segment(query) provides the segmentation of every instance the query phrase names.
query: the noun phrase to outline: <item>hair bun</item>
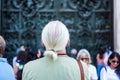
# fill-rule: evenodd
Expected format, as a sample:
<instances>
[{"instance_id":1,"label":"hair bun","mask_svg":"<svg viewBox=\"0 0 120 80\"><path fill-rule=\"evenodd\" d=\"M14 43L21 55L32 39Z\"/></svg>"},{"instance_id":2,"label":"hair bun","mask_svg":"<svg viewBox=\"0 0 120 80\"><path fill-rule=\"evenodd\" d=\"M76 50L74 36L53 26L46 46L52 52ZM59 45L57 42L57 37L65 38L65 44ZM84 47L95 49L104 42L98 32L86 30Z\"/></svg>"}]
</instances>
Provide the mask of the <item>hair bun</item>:
<instances>
[{"instance_id":1,"label":"hair bun","mask_svg":"<svg viewBox=\"0 0 120 80\"><path fill-rule=\"evenodd\" d=\"M44 54L44 56L52 57L54 61L57 59L57 53L54 51L45 51Z\"/></svg>"}]
</instances>

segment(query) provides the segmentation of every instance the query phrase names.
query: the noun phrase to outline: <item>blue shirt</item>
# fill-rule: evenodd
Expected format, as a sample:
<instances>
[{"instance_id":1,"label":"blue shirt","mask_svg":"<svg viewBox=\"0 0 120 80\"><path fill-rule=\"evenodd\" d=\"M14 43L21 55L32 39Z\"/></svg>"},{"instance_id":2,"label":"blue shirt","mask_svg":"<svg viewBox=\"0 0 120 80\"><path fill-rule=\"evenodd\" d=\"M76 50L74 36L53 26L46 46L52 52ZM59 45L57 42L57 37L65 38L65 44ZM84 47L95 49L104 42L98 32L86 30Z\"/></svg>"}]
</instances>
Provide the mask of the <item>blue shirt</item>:
<instances>
[{"instance_id":1,"label":"blue shirt","mask_svg":"<svg viewBox=\"0 0 120 80\"><path fill-rule=\"evenodd\" d=\"M13 69L7 62L7 59L5 58L0 58L0 80L15 80L15 77Z\"/></svg>"}]
</instances>

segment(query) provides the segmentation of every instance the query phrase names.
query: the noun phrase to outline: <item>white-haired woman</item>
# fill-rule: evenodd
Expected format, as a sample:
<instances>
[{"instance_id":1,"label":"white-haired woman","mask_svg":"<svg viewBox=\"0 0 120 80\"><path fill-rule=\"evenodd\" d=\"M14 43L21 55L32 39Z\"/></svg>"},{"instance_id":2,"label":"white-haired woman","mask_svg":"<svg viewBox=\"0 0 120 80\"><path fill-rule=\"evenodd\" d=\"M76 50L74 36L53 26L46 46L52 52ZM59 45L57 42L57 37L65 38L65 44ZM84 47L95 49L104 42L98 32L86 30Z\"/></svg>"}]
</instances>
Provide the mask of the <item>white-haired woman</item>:
<instances>
[{"instance_id":1,"label":"white-haired woman","mask_svg":"<svg viewBox=\"0 0 120 80\"><path fill-rule=\"evenodd\" d=\"M72 58L67 56L66 49L66 45L67 47L70 43L69 38L69 34L68 30L64 24L62 22L58 21L52 21L48 23L44 28L42 32L42 42L46 49L44 53L44 57L40 59L38 59L34 61L32 61L25 65L23 72L23 76L22 80L81 80L80 71L78 64L76 60ZM87 79L85 78L85 80L89 80ZM83 66L84 68L84 65Z\"/></svg>"},{"instance_id":2,"label":"white-haired woman","mask_svg":"<svg viewBox=\"0 0 120 80\"><path fill-rule=\"evenodd\" d=\"M83 49L79 50L79 51L77 55L77 59L79 60L81 60L86 63L87 63L89 71L89 80L98 80L97 74L96 67L91 64L91 58L90 54L87 49Z\"/></svg>"}]
</instances>

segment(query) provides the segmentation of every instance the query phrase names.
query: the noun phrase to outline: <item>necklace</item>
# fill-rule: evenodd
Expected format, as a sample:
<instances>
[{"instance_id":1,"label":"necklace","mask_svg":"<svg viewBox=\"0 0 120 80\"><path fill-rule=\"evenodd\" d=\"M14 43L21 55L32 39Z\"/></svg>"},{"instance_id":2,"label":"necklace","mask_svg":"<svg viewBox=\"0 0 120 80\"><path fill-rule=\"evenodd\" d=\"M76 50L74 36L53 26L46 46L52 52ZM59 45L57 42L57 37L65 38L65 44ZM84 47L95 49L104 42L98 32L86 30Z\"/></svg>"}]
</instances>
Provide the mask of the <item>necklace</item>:
<instances>
[{"instance_id":1,"label":"necklace","mask_svg":"<svg viewBox=\"0 0 120 80\"><path fill-rule=\"evenodd\" d=\"M67 57L68 55L64 53L60 53L62 54L56 54L59 56L63 56Z\"/></svg>"}]
</instances>

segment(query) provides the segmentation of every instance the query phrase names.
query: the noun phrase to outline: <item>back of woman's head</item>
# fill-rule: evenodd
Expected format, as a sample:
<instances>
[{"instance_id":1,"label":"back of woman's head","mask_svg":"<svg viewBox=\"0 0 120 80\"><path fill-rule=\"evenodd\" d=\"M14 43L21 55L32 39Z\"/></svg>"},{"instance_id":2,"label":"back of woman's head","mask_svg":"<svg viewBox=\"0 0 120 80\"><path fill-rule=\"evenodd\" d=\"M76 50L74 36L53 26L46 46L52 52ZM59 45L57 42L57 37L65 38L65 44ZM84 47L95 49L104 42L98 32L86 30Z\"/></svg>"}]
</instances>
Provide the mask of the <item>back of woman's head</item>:
<instances>
[{"instance_id":1,"label":"back of woman's head","mask_svg":"<svg viewBox=\"0 0 120 80\"><path fill-rule=\"evenodd\" d=\"M26 49L27 55L27 60L29 61L34 60L38 58L37 56L38 52L38 48L36 47L29 47Z\"/></svg>"},{"instance_id":2,"label":"back of woman's head","mask_svg":"<svg viewBox=\"0 0 120 80\"><path fill-rule=\"evenodd\" d=\"M98 54L99 54L99 58L102 59L104 58L104 52L103 48L100 48Z\"/></svg>"},{"instance_id":3,"label":"back of woman's head","mask_svg":"<svg viewBox=\"0 0 120 80\"><path fill-rule=\"evenodd\" d=\"M17 55L17 60L19 60L23 62L27 62L27 53L24 51L20 51Z\"/></svg>"},{"instance_id":4,"label":"back of woman's head","mask_svg":"<svg viewBox=\"0 0 120 80\"><path fill-rule=\"evenodd\" d=\"M47 24L44 28L42 32L42 42L44 45L47 51L51 50L49 51L53 50L52 52L55 51L55 52L61 50L65 50L65 48L67 44L67 43L69 40L69 34L68 30L65 25L61 22L57 20L58 21L52 21ZM51 52L47 52L49 53Z\"/></svg>"}]
</instances>

